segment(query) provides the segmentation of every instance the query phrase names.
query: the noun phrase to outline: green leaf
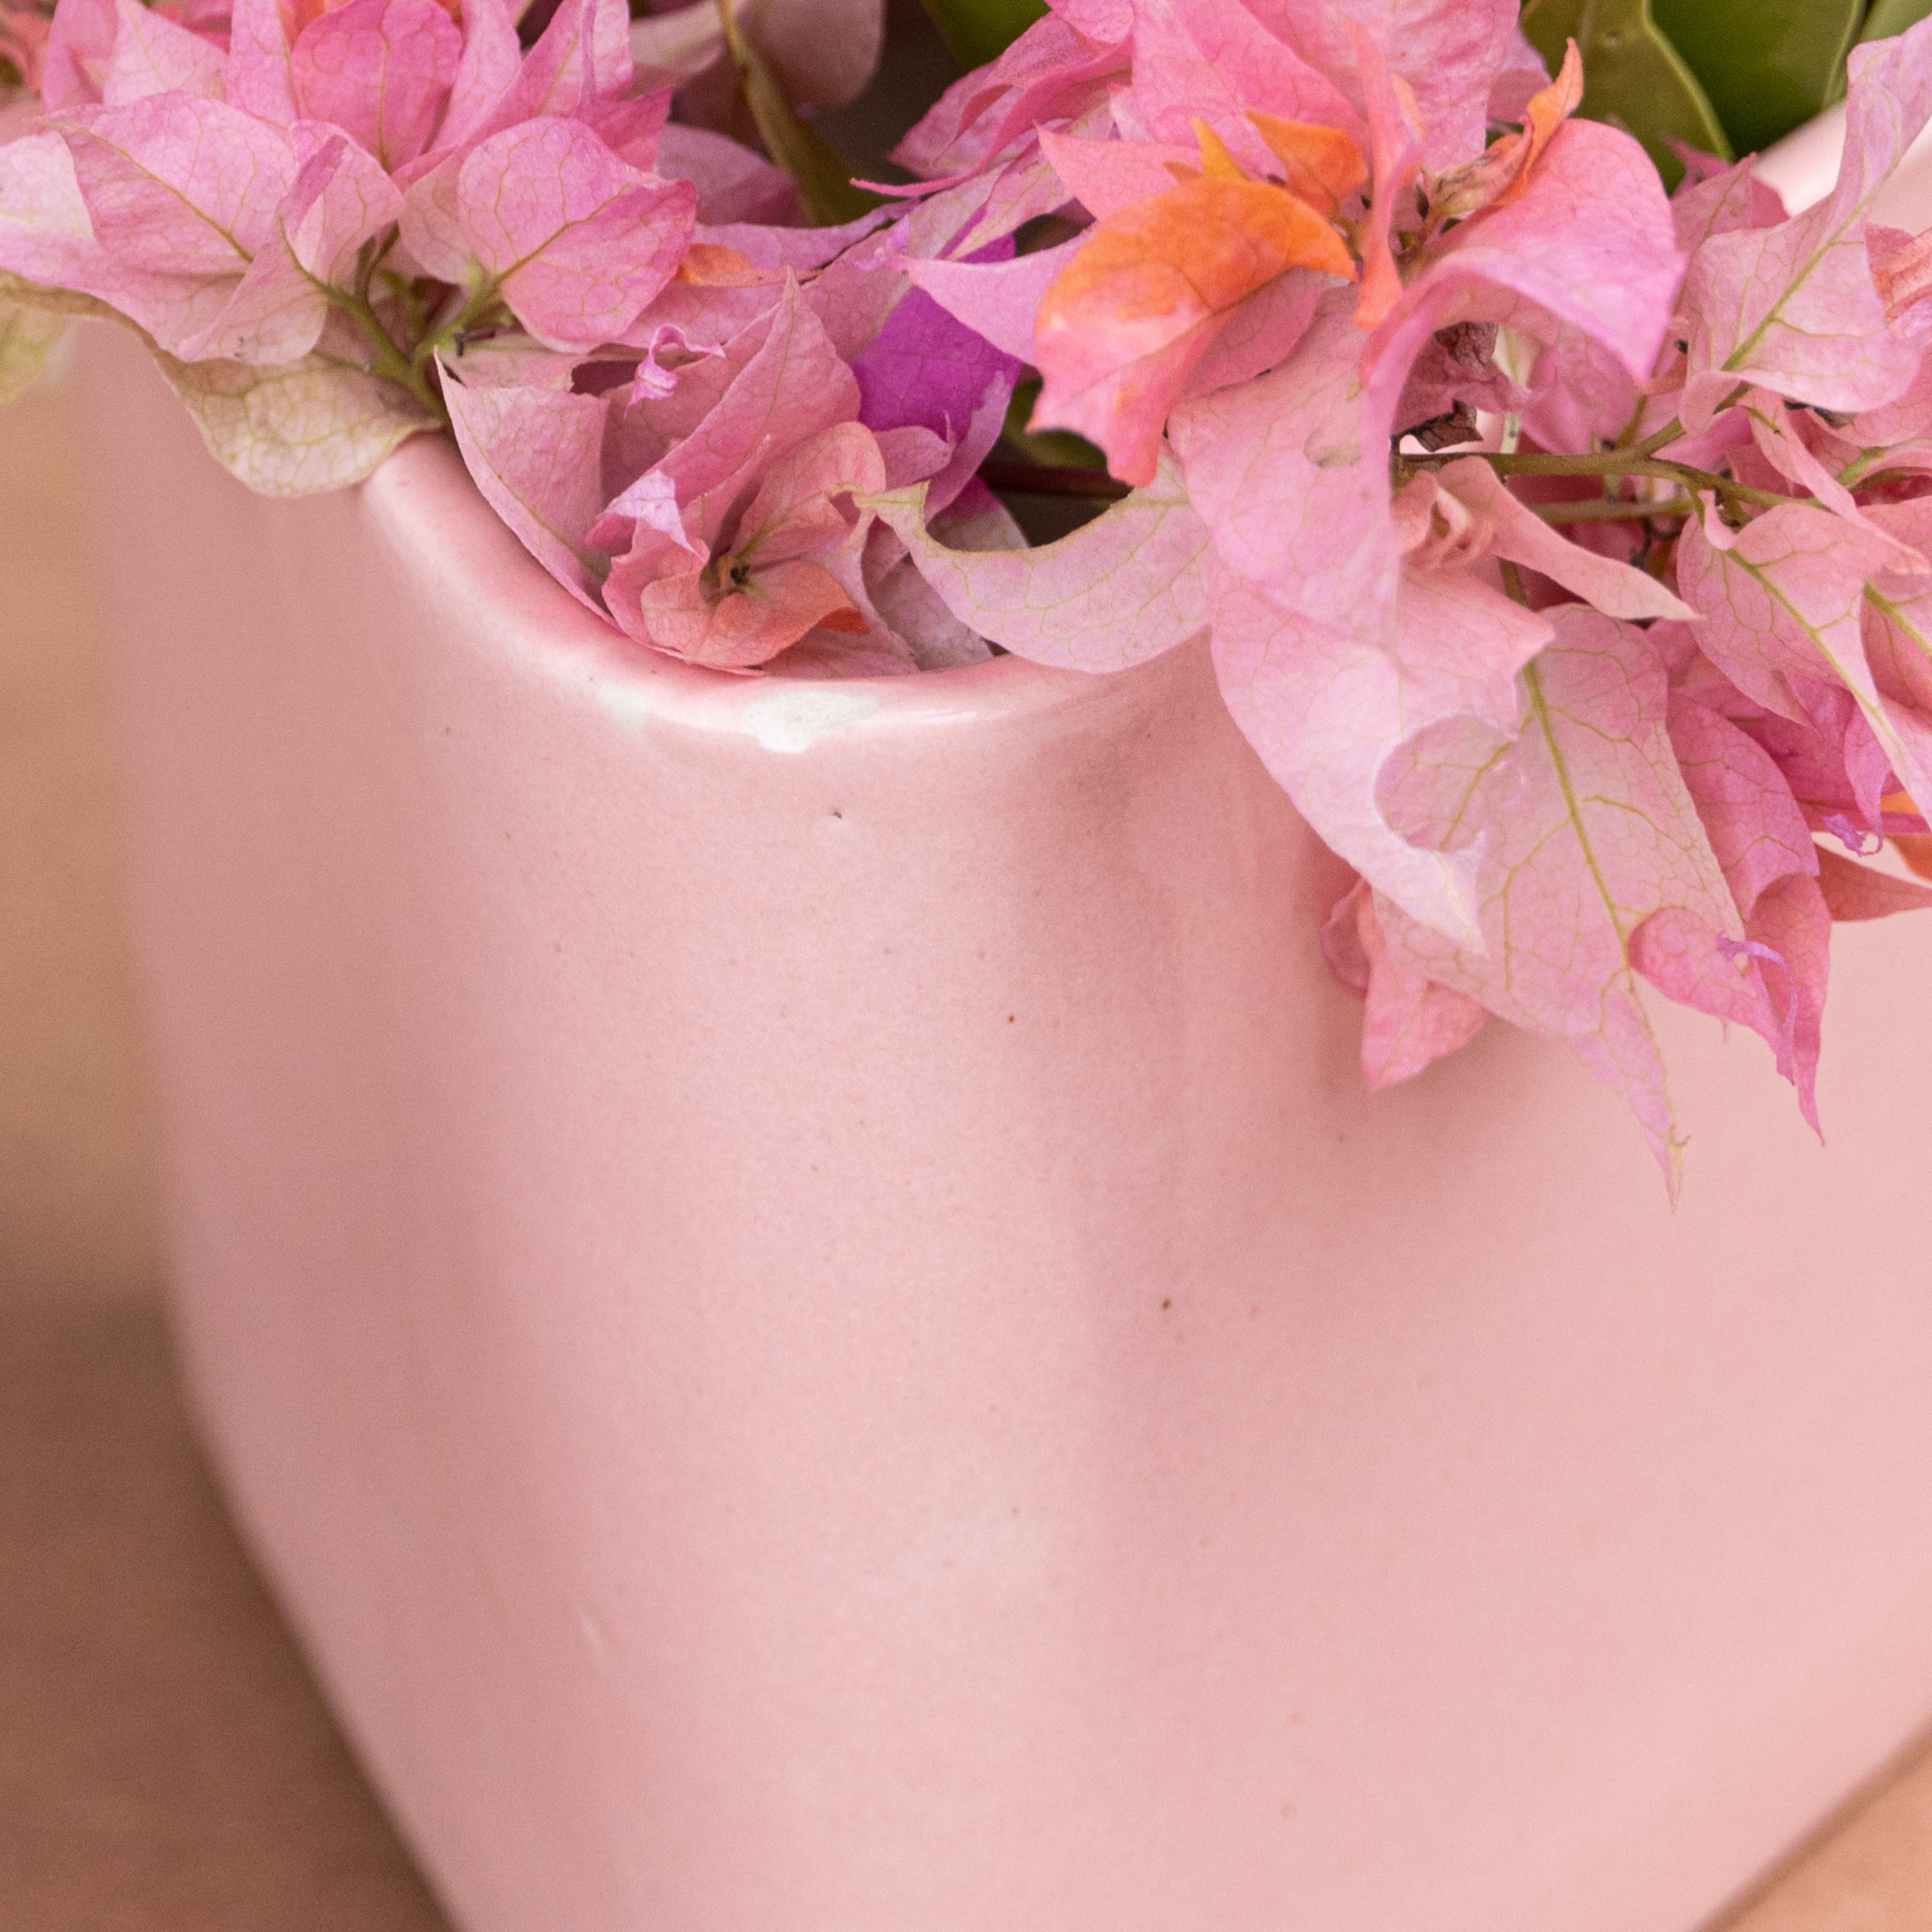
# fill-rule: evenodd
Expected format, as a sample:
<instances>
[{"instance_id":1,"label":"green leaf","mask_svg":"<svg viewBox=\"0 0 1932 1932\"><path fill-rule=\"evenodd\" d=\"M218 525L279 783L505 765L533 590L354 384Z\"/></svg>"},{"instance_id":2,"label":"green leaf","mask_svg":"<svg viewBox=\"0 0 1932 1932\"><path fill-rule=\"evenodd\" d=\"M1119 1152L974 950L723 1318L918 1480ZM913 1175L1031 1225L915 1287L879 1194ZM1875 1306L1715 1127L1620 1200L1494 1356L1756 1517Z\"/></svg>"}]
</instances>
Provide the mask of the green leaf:
<instances>
[{"instance_id":1,"label":"green leaf","mask_svg":"<svg viewBox=\"0 0 1932 1932\"><path fill-rule=\"evenodd\" d=\"M925 0L926 7L956 58L970 68L992 62L1028 27L1046 14L1046 0Z\"/></svg>"},{"instance_id":2,"label":"green leaf","mask_svg":"<svg viewBox=\"0 0 1932 1932\"><path fill-rule=\"evenodd\" d=\"M799 116L774 72L749 38L739 29L734 10L737 0L717 0L727 46L737 71L744 98L771 160L794 177L812 220L820 226L837 226L862 216L879 205L880 198L854 186L847 167L827 141Z\"/></svg>"},{"instance_id":3,"label":"green leaf","mask_svg":"<svg viewBox=\"0 0 1932 1932\"><path fill-rule=\"evenodd\" d=\"M1815 115L1844 93L1846 59L1864 17L1864 0L1654 0L1658 25L1695 72L1738 152L1760 150Z\"/></svg>"},{"instance_id":4,"label":"green leaf","mask_svg":"<svg viewBox=\"0 0 1932 1932\"><path fill-rule=\"evenodd\" d=\"M1575 38L1583 62L1586 87L1581 110L1585 115L1624 128L1642 142L1669 185L1676 186L1683 168L1669 144L1672 137L1729 160L1733 150L1700 81L1653 20L1649 0L1531 0L1522 20L1525 32L1554 73L1563 58L1568 40Z\"/></svg>"},{"instance_id":5,"label":"green leaf","mask_svg":"<svg viewBox=\"0 0 1932 1932\"><path fill-rule=\"evenodd\" d=\"M1932 14L1932 0L1875 0L1858 38L1862 43L1898 35Z\"/></svg>"}]
</instances>

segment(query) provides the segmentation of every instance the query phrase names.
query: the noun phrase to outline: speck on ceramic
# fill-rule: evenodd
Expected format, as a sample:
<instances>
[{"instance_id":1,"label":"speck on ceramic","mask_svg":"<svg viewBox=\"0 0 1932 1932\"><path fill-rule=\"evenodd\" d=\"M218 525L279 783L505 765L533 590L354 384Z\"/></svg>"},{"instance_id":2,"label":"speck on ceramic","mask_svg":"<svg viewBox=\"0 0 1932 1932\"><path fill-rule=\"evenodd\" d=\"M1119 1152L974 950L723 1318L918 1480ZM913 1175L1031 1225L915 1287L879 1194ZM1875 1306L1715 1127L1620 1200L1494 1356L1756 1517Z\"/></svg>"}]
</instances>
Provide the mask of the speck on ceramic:
<instances>
[{"instance_id":1,"label":"speck on ceramic","mask_svg":"<svg viewBox=\"0 0 1932 1932\"><path fill-rule=\"evenodd\" d=\"M478 500L446 446L419 440L354 494L278 506L218 474L128 343L88 344L97 508L118 661L138 912L170 1142L180 1334L206 1434L239 1513L368 1766L465 1932L1690 1932L1932 1714L1932 1296L1922 1266L1932 1040L1922 1022L1924 942L1906 922L1842 934L1818 1150L1760 1053L1673 1013L1670 1049L1697 1155L1676 1214L1616 1100L1555 1047L1498 1028L1409 1087L1370 1100L1355 1065L1359 1010L1318 953L1334 869L1229 723L1198 651L1102 680L1012 661L836 690L728 678L644 657L574 604Z\"/></svg>"}]
</instances>

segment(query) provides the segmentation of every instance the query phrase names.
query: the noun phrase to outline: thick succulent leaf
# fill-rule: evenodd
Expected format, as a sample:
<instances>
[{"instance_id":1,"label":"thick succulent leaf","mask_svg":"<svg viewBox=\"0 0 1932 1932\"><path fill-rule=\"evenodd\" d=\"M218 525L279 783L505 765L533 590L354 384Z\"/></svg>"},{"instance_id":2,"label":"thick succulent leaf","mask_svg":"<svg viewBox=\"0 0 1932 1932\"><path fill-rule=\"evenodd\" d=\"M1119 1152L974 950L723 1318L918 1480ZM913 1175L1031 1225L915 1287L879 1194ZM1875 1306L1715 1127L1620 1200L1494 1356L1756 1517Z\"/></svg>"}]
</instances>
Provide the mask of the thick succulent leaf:
<instances>
[{"instance_id":1,"label":"thick succulent leaf","mask_svg":"<svg viewBox=\"0 0 1932 1932\"><path fill-rule=\"evenodd\" d=\"M1652 0L1658 26L1697 76L1723 125L1739 152L1766 148L1843 95L1846 56L1858 34L1865 12L1865 0Z\"/></svg>"},{"instance_id":2,"label":"thick succulent leaf","mask_svg":"<svg viewBox=\"0 0 1932 1932\"><path fill-rule=\"evenodd\" d=\"M1639 137L1668 183L1676 183L1684 169L1676 142L1729 159L1733 150L1724 127L1698 78L1652 16L1652 0L1534 0L1522 16L1526 31L1552 68L1562 59L1566 42L1574 38L1580 46L1588 83L1581 110L1587 116L1626 127Z\"/></svg>"},{"instance_id":3,"label":"thick succulent leaf","mask_svg":"<svg viewBox=\"0 0 1932 1932\"><path fill-rule=\"evenodd\" d=\"M1523 729L1507 749L1456 728L1416 740L1383 784L1391 816L1474 854L1484 951L1460 945L1388 907L1383 910L1392 945L1428 977L1464 992L1512 1022L1563 1039L1625 1096L1674 1187L1680 1151L1660 1055L1639 994L1630 952L1634 934L1660 913L1674 911L1724 939L1743 940L1740 919L1678 766L1667 729L1668 680L1663 663L1642 632L1576 606L1552 613L1557 640L1525 670Z\"/></svg>"},{"instance_id":4,"label":"thick succulent leaf","mask_svg":"<svg viewBox=\"0 0 1932 1932\"><path fill-rule=\"evenodd\" d=\"M267 369L224 360L186 363L164 353L158 358L164 375L192 415L212 454L248 488L270 496L297 496L340 488L366 478L404 440L437 424L404 392L333 355L316 353L293 364Z\"/></svg>"},{"instance_id":5,"label":"thick succulent leaf","mask_svg":"<svg viewBox=\"0 0 1932 1932\"><path fill-rule=\"evenodd\" d=\"M1174 466L1164 460L1154 483L1110 506L1102 515L1058 542L1022 550L962 550L948 548L926 527L923 487L898 493L872 506L904 544L922 574L956 616L977 634L1037 662L1092 671L1116 670L1161 654L1200 634L1208 622L1206 570L1211 546Z\"/></svg>"},{"instance_id":6,"label":"thick succulent leaf","mask_svg":"<svg viewBox=\"0 0 1932 1932\"><path fill-rule=\"evenodd\" d=\"M1932 14L1932 0L1874 0L1858 35L1861 42L1897 36Z\"/></svg>"},{"instance_id":7,"label":"thick succulent leaf","mask_svg":"<svg viewBox=\"0 0 1932 1932\"><path fill-rule=\"evenodd\" d=\"M996 59L1028 27L1037 22L1047 12L1044 0L926 0L927 9L957 58L966 67L975 69Z\"/></svg>"}]
</instances>

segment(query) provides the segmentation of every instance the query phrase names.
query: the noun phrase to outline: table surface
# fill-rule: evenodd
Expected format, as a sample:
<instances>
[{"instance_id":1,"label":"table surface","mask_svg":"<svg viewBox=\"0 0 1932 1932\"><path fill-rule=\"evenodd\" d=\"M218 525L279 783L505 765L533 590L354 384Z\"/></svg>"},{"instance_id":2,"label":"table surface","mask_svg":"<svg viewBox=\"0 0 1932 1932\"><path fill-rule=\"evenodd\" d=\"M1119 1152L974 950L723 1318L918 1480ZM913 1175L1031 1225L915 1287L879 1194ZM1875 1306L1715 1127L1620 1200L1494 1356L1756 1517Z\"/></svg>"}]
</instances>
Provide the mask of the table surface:
<instances>
[{"instance_id":1,"label":"table surface","mask_svg":"<svg viewBox=\"0 0 1932 1932\"><path fill-rule=\"evenodd\" d=\"M446 1924L362 1778L226 1519L185 1424L158 1299L160 1264L151 1197L152 1138L120 893L100 668L85 566L68 398L56 383L0 416L0 1925L45 1932L434 1932ZM1924 1932L1932 1925L1932 1752L1897 1768L1731 1920L1724 1932Z\"/></svg>"}]
</instances>

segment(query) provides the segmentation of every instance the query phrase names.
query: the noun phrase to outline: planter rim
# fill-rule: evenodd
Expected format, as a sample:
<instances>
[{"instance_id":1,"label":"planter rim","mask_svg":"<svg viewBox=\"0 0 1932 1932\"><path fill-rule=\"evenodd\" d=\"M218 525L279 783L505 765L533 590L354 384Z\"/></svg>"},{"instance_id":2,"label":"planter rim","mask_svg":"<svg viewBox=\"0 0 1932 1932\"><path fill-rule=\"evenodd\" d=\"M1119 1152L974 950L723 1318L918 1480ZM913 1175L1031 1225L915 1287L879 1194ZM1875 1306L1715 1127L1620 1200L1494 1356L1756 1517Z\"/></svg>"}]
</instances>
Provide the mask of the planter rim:
<instances>
[{"instance_id":1,"label":"planter rim","mask_svg":"<svg viewBox=\"0 0 1932 1932\"><path fill-rule=\"evenodd\" d=\"M640 645L580 603L536 562L476 489L448 437L422 434L404 444L360 488L361 512L406 569L446 605L454 606L480 644L576 686L591 686L605 707L627 721L658 722L754 740L766 750L799 752L831 732L992 726L1118 700L1113 693L1139 681L1129 674L1051 668L1012 655L974 664L900 676L824 680L745 676L691 664Z\"/></svg>"},{"instance_id":2,"label":"planter rim","mask_svg":"<svg viewBox=\"0 0 1932 1932\"><path fill-rule=\"evenodd\" d=\"M799 753L826 736L968 728L980 732L1126 701L1160 660L1119 671L1049 668L1010 654L979 664L902 676L827 680L743 675L693 665L638 644L577 600L539 565L480 494L448 436L424 434L404 443L359 488L362 513L406 573L461 616L466 629L490 657L590 692L618 719L744 740L766 751ZM1799 209L1828 191L1843 141L1843 106L1831 109L1764 152L1759 172ZM1932 174L1932 129L1915 145L1905 172Z\"/></svg>"}]
</instances>

